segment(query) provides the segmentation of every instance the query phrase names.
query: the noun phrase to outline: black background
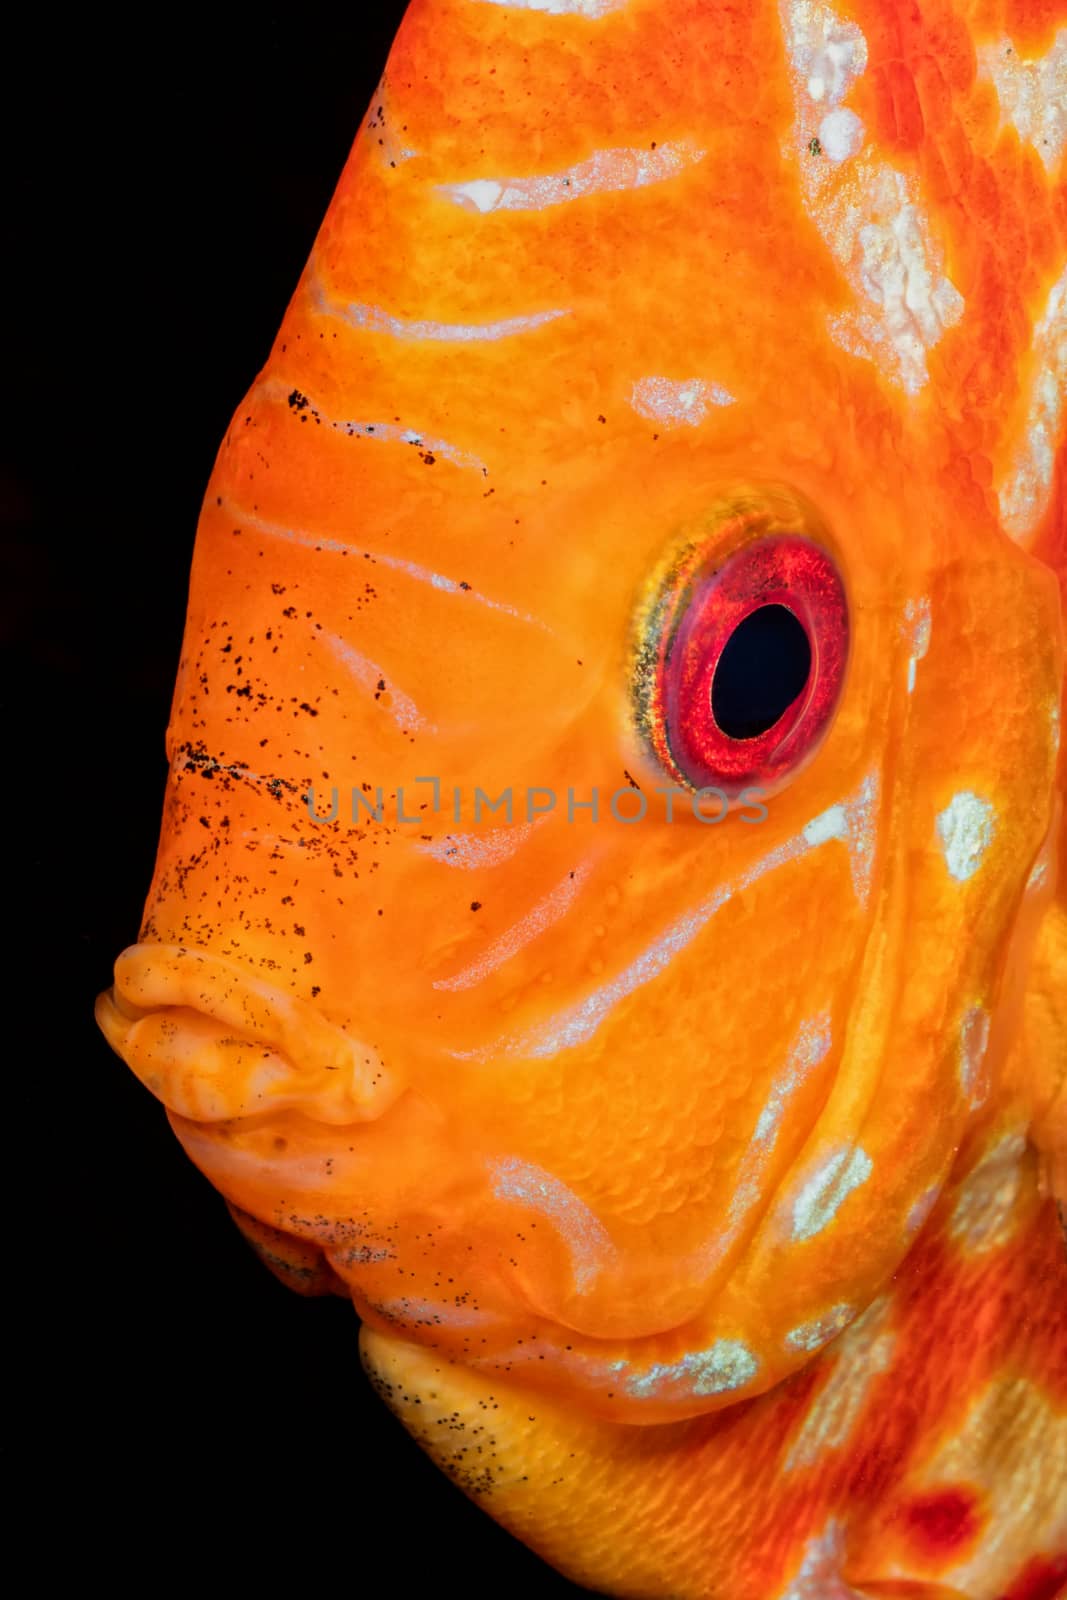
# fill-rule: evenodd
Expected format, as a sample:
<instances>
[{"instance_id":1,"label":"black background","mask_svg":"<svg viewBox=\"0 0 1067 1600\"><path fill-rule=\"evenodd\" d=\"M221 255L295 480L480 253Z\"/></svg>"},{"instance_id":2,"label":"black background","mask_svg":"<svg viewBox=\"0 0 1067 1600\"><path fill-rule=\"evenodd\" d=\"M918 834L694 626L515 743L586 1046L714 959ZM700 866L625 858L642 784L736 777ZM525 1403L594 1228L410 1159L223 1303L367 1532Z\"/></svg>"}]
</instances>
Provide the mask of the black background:
<instances>
[{"instance_id":1,"label":"black background","mask_svg":"<svg viewBox=\"0 0 1067 1600\"><path fill-rule=\"evenodd\" d=\"M4 71L7 228L2 616L6 824L3 854L8 955L4 1210L12 1327L29 1335L22 1357L5 1359L9 1415L24 1421L15 1471L35 1518L31 1545L38 1578L72 1564L88 1584L136 1581L142 1592L189 1582L313 1586L340 1579L353 1594L579 1595L451 1488L371 1394L358 1365L355 1316L343 1301L302 1301L274 1282L240 1240L217 1197L182 1154L160 1109L95 1032L91 1008L117 953L135 939L154 858L165 776L163 737L180 644L188 569L201 496L226 425L267 354L399 25L403 0L340 7L229 6L196 14L26 15L8 38Z\"/></svg>"}]
</instances>

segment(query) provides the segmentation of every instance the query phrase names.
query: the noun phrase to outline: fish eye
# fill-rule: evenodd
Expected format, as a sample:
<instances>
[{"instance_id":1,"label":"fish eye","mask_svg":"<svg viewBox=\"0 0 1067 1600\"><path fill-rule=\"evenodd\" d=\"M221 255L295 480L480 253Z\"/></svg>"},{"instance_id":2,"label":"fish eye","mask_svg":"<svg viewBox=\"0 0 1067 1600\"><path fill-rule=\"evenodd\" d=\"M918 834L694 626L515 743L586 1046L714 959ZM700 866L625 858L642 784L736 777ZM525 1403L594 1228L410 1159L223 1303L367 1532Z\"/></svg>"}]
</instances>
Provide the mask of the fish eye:
<instances>
[{"instance_id":1,"label":"fish eye","mask_svg":"<svg viewBox=\"0 0 1067 1600\"><path fill-rule=\"evenodd\" d=\"M746 786L781 787L812 756L829 727L841 694L850 641L845 585L829 548L803 526L797 531L774 532L775 516L750 514L733 518L722 536L686 544L655 583L639 618L634 683L636 720L647 745L674 781L692 790L715 787L734 797Z\"/></svg>"},{"instance_id":2,"label":"fish eye","mask_svg":"<svg viewBox=\"0 0 1067 1600\"><path fill-rule=\"evenodd\" d=\"M759 606L738 623L721 650L711 683L711 707L713 720L724 735L735 740L757 738L769 730L805 690L810 676L812 655L808 632L789 607L777 602Z\"/></svg>"}]
</instances>

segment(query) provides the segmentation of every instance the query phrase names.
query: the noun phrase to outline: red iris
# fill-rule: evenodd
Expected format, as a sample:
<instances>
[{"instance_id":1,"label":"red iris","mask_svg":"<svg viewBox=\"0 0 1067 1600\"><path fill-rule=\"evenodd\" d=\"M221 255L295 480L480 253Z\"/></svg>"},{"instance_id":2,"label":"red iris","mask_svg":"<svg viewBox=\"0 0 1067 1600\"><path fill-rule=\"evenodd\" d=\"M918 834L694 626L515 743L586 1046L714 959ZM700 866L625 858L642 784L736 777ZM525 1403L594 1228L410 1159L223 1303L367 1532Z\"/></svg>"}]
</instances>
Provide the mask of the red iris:
<instances>
[{"instance_id":1,"label":"red iris","mask_svg":"<svg viewBox=\"0 0 1067 1600\"><path fill-rule=\"evenodd\" d=\"M746 786L777 786L812 753L829 724L840 695L848 653L848 613L843 581L824 547L802 536L755 537L721 561L716 551L690 551L674 569L647 617L655 636L645 638L638 691L639 719L658 756L678 780L692 789L718 788L733 796Z\"/></svg>"}]
</instances>

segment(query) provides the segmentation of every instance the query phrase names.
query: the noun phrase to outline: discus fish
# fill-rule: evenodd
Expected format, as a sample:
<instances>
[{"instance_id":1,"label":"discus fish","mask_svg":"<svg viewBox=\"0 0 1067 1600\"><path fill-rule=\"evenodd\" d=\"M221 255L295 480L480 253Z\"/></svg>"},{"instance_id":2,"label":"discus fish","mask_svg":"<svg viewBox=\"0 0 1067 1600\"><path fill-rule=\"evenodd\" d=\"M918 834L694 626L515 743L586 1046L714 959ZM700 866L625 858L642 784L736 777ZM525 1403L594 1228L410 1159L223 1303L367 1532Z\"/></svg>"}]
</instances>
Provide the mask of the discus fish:
<instances>
[{"instance_id":1,"label":"discus fish","mask_svg":"<svg viewBox=\"0 0 1067 1600\"><path fill-rule=\"evenodd\" d=\"M733 1600L841 1600L841 1596L1051 1600L1067 1578L1067 1267L1056 1207L1067 1202L1067 903L1062 865L1067 321L1067 5L1047 0L414 0L265 369L232 421L204 499L167 747L171 766L159 854L139 941L120 956L98 1020L270 1268L300 1292L350 1295L369 1377L428 1453L495 1517L573 1579L614 1596Z\"/></svg>"}]
</instances>

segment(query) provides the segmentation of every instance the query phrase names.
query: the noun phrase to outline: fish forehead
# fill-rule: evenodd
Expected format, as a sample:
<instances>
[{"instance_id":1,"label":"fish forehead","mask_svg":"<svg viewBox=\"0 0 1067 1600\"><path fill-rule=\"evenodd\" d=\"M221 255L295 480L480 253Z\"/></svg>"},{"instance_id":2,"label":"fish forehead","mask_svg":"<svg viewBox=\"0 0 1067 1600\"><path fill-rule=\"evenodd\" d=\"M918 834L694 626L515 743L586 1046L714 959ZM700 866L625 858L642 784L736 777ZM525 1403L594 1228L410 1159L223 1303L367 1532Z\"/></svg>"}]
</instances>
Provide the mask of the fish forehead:
<instances>
[{"instance_id":1,"label":"fish forehead","mask_svg":"<svg viewBox=\"0 0 1067 1600\"><path fill-rule=\"evenodd\" d=\"M1064 245L1062 196L1033 148L999 142L1000 108L960 14L931 7L907 22L888 7L654 5L510 7L413 5L266 369L234 419L204 502L172 728L167 818L143 936L147 945L197 948L249 972L328 1018L443 1120L432 1133L411 1107L349 1146L301 1120L331 1099L300 1089L285 1157L253 1119L205 1132L218 1103L180 1087L181 1136L235 1204L324 1246L366 1297L387 1304L383 1273L346 1235L356 1203L415 1226L389 1175L399 1163L424 1176L427 1212L462 1227L474 1192L500 1229L514 1208L547 1218L551 1242L498 1291L600 1338L658 1335L702 1315L703 1365L666 1345L631 1375L634 1405L700 1408L754 1372L763 1386L789 1361L751 1312L775 1282L777 1332L816 1325L829 1304L861 1303L906 1247L913 1215L938 1183L976 1084L1027 871L1049 824L1060 633L1049 576L1005 534L998 514L1048 361L1030 351ZM568 807L621 787L649 798L662 778L635 736L629 696L633 617L655 572L678 541L713 538L722 497L784 483L817 505L849 595L853 632L847 686L826 748L755 828L653 818L635 828ZM514 795L510 827L472 818L475 788ZM1024 194L1036 222L1024 263L1007 228ZM947 1110L912 1137L914 1098L937 1086ZM553 788L552 815L524 815L530 785ZM800 1249L807 1271L779 1283L780 1263ZM1017 503L1043 507L1029 477ZM320 1160L338 1180L316 1195Z\"/></svg>"},{"instance_id":2,"label":"fish forehead","mask_svg":"<svg viewBox=\"0 0 1067 1600\"><path fill-rule=\"evenodd\" d=\"M442 493L464 507L446 531L450 547L485 562L538 538L541 560L519 559L527 592L579 606L588 569L598 562L602 583L635 584L663 532L657 494L673 501L710 470L760 467L854 504L857 456L876 504L837 519L853 562L935 559L996 532L996 487L943 469L985 450L1005 482L1028 420L1019 368L1064 236L1062 186L1035 182L1033 151L974 161L964 147L994 148L1002 111L961 17L943 9L904 24L891 8L624 6L590 19L565 8L519 11L474 1L439 12L413 7L278 344L278 382L298 365L326 426L404 430L447 443L433 487L412 496L393 536L425 544ZM864 147L847 157L827 155L817 134L826 110L865 125ZM647 515L620 526L604 504L605 484L638 482ZM1022 263L1011 230L1025 204L1033 240ZM338 500L351 493L342 462L353 455L337 438ZM544 537L569 512L582 537ZM914 115L901 112L903 57ZM495 495L523 496L511 518ZM439 483L462 472L467 463L466 491ZM254 441L249 440L248 482L257 483ZM662 425L648 427L648 393Z\"/></svg>"}]
</instances>

